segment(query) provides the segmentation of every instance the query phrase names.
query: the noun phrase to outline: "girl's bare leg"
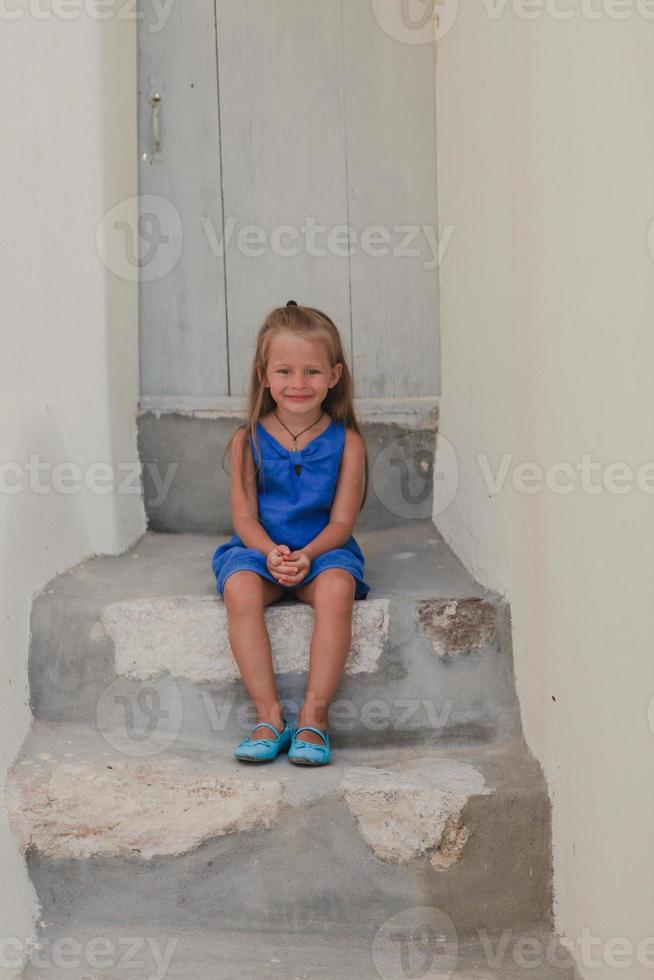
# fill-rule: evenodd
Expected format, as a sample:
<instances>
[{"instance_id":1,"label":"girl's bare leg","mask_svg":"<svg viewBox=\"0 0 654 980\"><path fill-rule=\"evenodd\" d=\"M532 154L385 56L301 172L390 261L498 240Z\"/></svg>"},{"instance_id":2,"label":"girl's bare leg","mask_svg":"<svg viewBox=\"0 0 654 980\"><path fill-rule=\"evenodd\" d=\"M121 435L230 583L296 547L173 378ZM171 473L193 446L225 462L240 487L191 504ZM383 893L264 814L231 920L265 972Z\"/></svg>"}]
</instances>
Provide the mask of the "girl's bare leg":
<instances>
[{"instance_id":1,"label":"girl's bare leg","mask_svg":"<svg viewBox=\"0 0 654 980\"><path fill-rule=\"evenodd\" d=\"M255 572L244 570L232 573L226 580L223 593L228 619L228 632L231 648L245 685L256 709L256 722L269 722L279 730L283 725L283 708L279 701L273 667L269 636L265 624L264 609L285 591L283 587L264 579ZM249 737L256 738L269 738L274 737L270 729L260 728Z\"/></svg>"},{"instance_id":2,"label":"girl's bare leg","mask_svg":"<svg viewBox=\"0 0 654 980\"><path fill-rule=\"evenodd\" d=\"M326 569L304 586L297 587L296 593L301 600L310 603L314 609L314 626L310 650L310 660L305 701L299 713L297 727L307 724L326 731L328 709L340 682L351 644L353 606L355 591L355 579L346 569ZM300 734L300 739L324 746L323 740L314 732L306 731Z\"/></svg>"}]
</instances>

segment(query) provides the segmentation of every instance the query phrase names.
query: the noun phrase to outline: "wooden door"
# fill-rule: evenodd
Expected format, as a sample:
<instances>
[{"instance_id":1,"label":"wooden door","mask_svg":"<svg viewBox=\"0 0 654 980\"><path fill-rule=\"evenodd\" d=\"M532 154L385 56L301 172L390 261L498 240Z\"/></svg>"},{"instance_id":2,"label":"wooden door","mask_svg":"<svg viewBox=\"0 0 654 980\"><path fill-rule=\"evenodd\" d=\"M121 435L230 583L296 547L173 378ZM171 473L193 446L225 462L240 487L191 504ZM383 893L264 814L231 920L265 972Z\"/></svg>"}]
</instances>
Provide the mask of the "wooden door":
<instances>
[{"instance_id":1,"label":"wooden door","mask_svg":"<svg viewBox=\"0 0 654 980\"><path fill-rule=\"evenodd\" d=\"M437 235L434 46L407 44L383 31L368 0L195 0L170 5L164 26L157 22L154 8L145 4L140 29L140 107L142 272L141 295L141 395L167 396L169 401L204 408L245 393L256 333L267 310L290 299L326 310L341 330L360 398L425 396L439 393L439 349L434 239ZM157 112L159 121L159 153L155 145Z\"/></svg>"}]
</instances>

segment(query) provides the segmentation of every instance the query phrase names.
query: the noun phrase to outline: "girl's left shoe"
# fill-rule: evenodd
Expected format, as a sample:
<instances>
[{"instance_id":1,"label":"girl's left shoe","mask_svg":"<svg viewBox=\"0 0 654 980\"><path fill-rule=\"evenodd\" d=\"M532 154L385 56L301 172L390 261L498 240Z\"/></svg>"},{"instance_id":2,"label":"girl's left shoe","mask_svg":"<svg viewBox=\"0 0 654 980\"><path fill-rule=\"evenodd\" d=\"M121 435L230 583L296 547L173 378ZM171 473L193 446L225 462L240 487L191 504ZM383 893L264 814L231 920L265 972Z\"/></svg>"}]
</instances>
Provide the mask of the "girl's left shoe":
<instances>
[{"instance_id":1,"label":"girl's left shoe","mask_svg":"<svg viewBox=\"0 0 654 980\"><path fill-rule=\"evenodd\" d=\"M270 723L260 723L251 728L251 734L260 727L265 727L272 730L277 737L273 739L264 738L256 739L247 737L240 741L234 750L234 754L237 759L254 762L264 762L273 760L281 752L289 748L292 737L292 730L286 721L284 728L281 732Z\"/></svg>"},{"instance_id":2,"label":"girl's left shoe","mask_svg":"<svg viewBox=\"0 0 654 980\"><path fill-rule=\"evenodd\" d=\"M328 733L312 726L306 725L292 730L292 740L288 755L289 760L295 764L310 765L323 765L329 762L331 753L329 737ZM297 738L298 733L304 730L309 730L315 732L323 738L325 744L321 745L305 741Z\"/></svg>"}]
</instances>

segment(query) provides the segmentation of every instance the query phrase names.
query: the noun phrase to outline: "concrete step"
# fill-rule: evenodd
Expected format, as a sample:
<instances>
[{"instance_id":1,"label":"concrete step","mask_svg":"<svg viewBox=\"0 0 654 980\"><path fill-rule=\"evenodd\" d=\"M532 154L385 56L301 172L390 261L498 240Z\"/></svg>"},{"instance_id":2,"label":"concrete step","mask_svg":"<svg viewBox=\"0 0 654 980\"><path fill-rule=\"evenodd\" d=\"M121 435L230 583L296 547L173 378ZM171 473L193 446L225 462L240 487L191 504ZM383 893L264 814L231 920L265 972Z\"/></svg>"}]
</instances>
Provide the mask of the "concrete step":
<instances>
[{"instance_id":1,"label":"concrete step","mask_svg":"<svg viewBox=\"0 0 654 980\"><path fill-rule=\"evenodd\" d=\"M223 539L194 535L148 534L124 555L91 558L49 583L33 603L29 668L31 705L36 718L53 721L77 721L112 728L132 705L135 726L156 719L158 734L210 736L219 731L241 738L253 722L252 708L229 645L225 606L217 592L209 560ZM366 600L355 602L352 647L341 685L330 710L329 723L335 744L422 740L438 737L505 738L521 729L512 668L508 607L500 597L486 591L469 576L428 520L408 527L362 532L358 537L366 558L366 579L372 588ZM280 693L290 721L294 720L304 697L313 614L311 607L291 597L265 609Z\"/></svg>"},{"instance_id":2,"label":"concrete step","mask_svg":"<svg viewBox=\"0 0 654 980\"><path fill-rule=\"evenodd\" d=\"M229 534L232 526L229 481L229 460L222 466L221 461L229 439L244 417L242 400L230 400L234 406L220 409L168 408L166 400L141 399L143 404L138 417L138 448L141 461L144 498L149 528L159 532ZM404 525L430 517L433 511L434 461L437 421L437 402L431 398L356 400L356 410L368 448L370 467L369 495L358 519L358 527L371 529Z\"/></svg>"},{"instance_id":3,"label":"concrete step","mask_svg":"<svg viewBox=\"0 0 654 980\"><path fill-rule=\"evenodd\" d=\"M471 939L457 941L445 917L432 910L413 909L389 920L382 928L362 937L337 931L327 936L272 932L228 930L202 932L175 930L173 935L145 928L137 919L126 931L91 921L92 911L85 915L83 923L67 921L43 928L23 975L24 980L158 980L340 980L405 980L409 977L436 980L577 980L568 950L555 935L542 929L523 931L509 929L497 936L483 933Z\"/></svg>"},{"instance_id":4,"label":"concrete step","mask_svg":"<svg viewBox=\"0 0 654 980\"><path fill-rule=\"evenodd\" d=\"M103 733L82 725L36 722L7 780L6 808L48 923L63 915L74 928L93 922L118 929L137 923L146 935L196 930L217 935L230 929L322 934L353 928L358 936L370 936L405 910L428 906L447 916L459 940L479 932L551 926L550 804L541 770L519 737L488 743L461 742L335 749L327 767L303 767L292 764L285 753L267 764L243 763L233 757L233 742L225 737L181 739L168 746L121 742L122 732Z\"/></svg>"}]
</instances>

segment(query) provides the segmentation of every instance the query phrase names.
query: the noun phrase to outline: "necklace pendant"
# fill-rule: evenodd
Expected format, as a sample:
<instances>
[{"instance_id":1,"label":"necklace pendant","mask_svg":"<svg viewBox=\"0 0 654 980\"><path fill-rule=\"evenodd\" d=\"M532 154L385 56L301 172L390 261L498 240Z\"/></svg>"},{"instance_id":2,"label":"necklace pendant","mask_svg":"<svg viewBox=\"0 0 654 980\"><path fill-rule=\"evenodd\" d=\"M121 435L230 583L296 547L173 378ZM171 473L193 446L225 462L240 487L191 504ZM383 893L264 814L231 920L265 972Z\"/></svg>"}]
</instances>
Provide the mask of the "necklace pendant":
<instances>
[{"instance_id":1,"label":"necklace pendant","mask_svg":"<svg viewBox=\"0 0 654 980\"><path fill-rule=\"evenodd\" d=\"M294 465L294 468L297 475L300 475L301 468L301 464L298 463Z\"/></svg>"}]
</instances>

